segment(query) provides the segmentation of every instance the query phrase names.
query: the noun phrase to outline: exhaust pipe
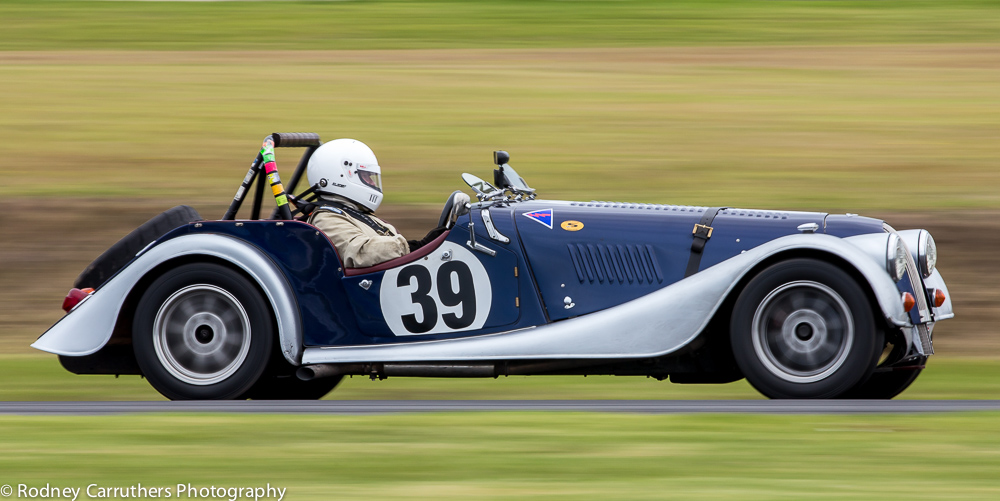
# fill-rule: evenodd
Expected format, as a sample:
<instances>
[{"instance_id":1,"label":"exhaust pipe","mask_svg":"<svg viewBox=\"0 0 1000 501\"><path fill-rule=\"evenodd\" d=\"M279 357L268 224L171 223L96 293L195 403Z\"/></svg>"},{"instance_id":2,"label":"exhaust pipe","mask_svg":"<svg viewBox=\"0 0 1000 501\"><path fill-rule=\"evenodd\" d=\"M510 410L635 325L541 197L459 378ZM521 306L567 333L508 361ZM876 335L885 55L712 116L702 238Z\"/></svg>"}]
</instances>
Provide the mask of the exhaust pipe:
<instances>
[{"instance_id":1,"label":"exhaust pipe","mask_svg":"<svg viewBox=\"0 0 1000 501\"><path fill-rule=\"evenodd\" d=\"M297 378L303 381L310 381L316 379L345 375L349 374L362 373L365 364L318 364L300 367L296 372Z\"/></svg>"}]
</instances>

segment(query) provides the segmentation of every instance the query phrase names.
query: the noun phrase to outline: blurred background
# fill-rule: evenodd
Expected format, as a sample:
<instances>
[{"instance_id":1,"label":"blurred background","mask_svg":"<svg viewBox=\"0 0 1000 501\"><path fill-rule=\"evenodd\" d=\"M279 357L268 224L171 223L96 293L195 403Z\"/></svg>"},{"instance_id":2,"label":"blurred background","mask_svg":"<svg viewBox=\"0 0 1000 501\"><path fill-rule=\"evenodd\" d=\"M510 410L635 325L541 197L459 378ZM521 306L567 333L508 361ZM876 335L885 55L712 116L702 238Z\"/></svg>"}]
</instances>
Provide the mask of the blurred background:
<instances>
[{"instance_id":1,"label":"blurred background","mask_svg":"<svg viewBox=\"0 0 1000 501\"><path fill-rule=\"evenodd\" d=\"M898 229L925 227L941 246L939 268L950 285L957 316L936 331L937 361L1000 359L996 284L1000 281L1000 140L1000 9L995 2L660 1L470 1L308 2L177 2L5 1L0 4L0 133L3 139L3 176L0 182L0 351L22 363L44 360L61 376L54 359L27 346L62 314L60 302L77 274L109 245L153 215L177 204L191 204L207 218L220 218L265 135L277 131L316 131L326 140L350 136L371 145L383 166L386 200L380 213L408 235L420 235L432 226L448 193L463 187L461 172L488 175L494 148L510 151L513 165L544 198L851 212L883 218ZM292 151L278 151L278 165L289 175L299 157Z\"/></svg>"},{"instance_id":2,"label":"blurred background","mask_svg":"<svg viewBox=\"0 0 1000 501\"><path fill-rule=\"evenodd\" d=\"M597 1L78 1L0 0L0 400L126 400L162 398L138 377L74 376L28 345L63 314L59 306L78 273L108 246L152 216L176 204L191 204L206 218L220 218L267 133L297 131L363 140L379 155L387 197L379 214L418 238L431 227L463 171L488 177L493 149L509 150L513 165L544 198L641 202L858 213L885 219L898 229L927 227L939 242L939 268L950 286L957 317L935 329L936 356L903 398L1000 398L1000 251L1000 5L994 1L763 1L759 0ZM0 416L0 484L65 487L193 484L224 487L274 485L288 488L288 499L428 498L439 499L996 499L1000 497L997 413L894 415L639 415L580 413L454 413L375 416L244 415ZM496 380L348 379L328 399L445 399L762 398L745 383L685 386L643 378L513 377ZM288 177L299 152L278 150L278 165Z\"/></svg>"}]
</instances>

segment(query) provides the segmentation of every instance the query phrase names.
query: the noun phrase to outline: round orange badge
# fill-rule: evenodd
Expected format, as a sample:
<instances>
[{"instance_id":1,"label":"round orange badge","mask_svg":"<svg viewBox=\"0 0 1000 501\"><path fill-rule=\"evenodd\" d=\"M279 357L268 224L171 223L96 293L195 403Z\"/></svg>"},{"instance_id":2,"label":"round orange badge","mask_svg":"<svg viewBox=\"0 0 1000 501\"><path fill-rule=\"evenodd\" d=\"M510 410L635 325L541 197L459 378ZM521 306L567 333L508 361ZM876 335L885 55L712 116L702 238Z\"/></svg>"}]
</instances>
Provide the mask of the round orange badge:
<instances>
[{"instance_id":1,"label":"round orange badge","mask_svg":"<svg viewBox=\"0 0 1000 501\"><path fill-rule=\"evenodd\" d=\"M584 226L582 222L574 220L568 220L561 223L561 228L567 231L577 231L581 230Z\"/></svg>"}]
</instances>

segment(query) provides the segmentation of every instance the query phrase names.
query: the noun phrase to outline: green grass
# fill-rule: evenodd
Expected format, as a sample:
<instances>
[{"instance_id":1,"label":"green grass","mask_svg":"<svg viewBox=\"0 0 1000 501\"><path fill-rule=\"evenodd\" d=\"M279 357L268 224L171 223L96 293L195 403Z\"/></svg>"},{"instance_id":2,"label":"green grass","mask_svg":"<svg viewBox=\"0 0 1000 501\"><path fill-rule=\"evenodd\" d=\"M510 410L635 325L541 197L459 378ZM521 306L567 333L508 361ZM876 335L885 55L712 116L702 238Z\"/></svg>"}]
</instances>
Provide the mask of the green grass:
<instances>
[{"instance_id":1,"label":"green grass","mask_svg":"<svg viewBox=\"0 0 1000 501\"><path fill-rule=\"evenodd\" d=\"M0 484L64 487L126 487L140 483L145 487L171 487L189 483L196 487L255 487L269 484L287 489L286 500L337 499L718 499L764 500L837 499L993 499L1000 495L1000 436L995 432L1000 413L982 413L867 416L643 415L580 413L463 413L377 416L144 415L95 417L0 416Z\"/></svg>"},{"instance_id":2,"label":"green grass","mask_svg":"<svg viewBox=\"0 0 1000 501\"><path fill-rule=\"evenodd\" d=\"M758 399L763 397L744 381L722 385L683 385L642 377L580 376L534 376L491 379L390 378L381 382L362 377L347 378L326 398L347 400L432 399ZM163 398L138 376L83 376L70 374L60 366L55 356L25 355L2 355L0 359L0 401L52 400L155 400ZM909 389L897 398L908 399L1000 399L1000 360L987 358L934 356L930 360L928 368Z\"/></svg>"},{"instance_id":3,"label":"green grass","mask_svg":"<svg viewBox=\"0 0 1000 501\"><path fill-rule=\"evenodd\" d=\"M176 203L230 198L264 135L279 130L315 130L325 138L356 137L374 147L385 169L387 203L438 203L460 183L462 170L487 175L491 150L508 148L516 168L546 197L837 211L999 208L1000 116L1000 3L987 1L886 1L874 2L720 0L665 2L450 1L428 2L0 2L0 95L5 96L0 125L4 132L6 176L0 188L1 197L81 196L167 198ZM281 151L278 160L286 173L295 164L294 153Z\"/></svg>"},{"instance_id":4,"label":"green grass","mask_svg":"<svg viewBox=\"0 0 1000 501\"><path fill-rule=\"evenodd\" d=\"M507 1L277 2L76 2L6 1L0 4L0 19L6 20L0 38L0 50L106 49L201 50L401 49L430 48L618 47L692 45L736 45L916 43L976 43L1000 41L1000 19L995 1L886 1L876 2L720 0L710 1Z\"/></svg>"},{"instance_id":5,"label":"green grass","mask_svg":"<svg viewBox=\"0 0 1000 501\"><path fill-rule=\"evenodd\" d=\"M363 140L376 151L384 170L386 203L440 203L451 190L465 187L458 176L465 170L488 178L492 149L508 149L513 164L544 198L616 200L721 206L852 211L1000 207L1000 141L1000 71L994 48L892 47L557 51L449 51L293 53L264 68L259 58L278 53L37 53L0 56L0 95L6 96L0 126L5 132L6 178L0 186L1 197L50 196L157 197L170 204L229 200L264 135L273 131L315 130L326 139L347 136ZM288 177L299 152L279 150L278 164Z\"/></svg>"},{"instance_id":6,"label":"green grass","mask_svg":"<svg viewBox=\"0 0 1000 501\"><path fill-rule=\"evenodd\" d=\"M0 125L4 138L4 172L0 195L55 212L63 196L163 199L163 203L219 203L231 197L265 134L300 129L365 140L375 149L386 172L387 203L440 203L466 170L486 177L492 149L509 149L515 166L545 197L856 211L1000 207L1000 63L1000 4L988 1L726 1L659 2L454 1L446 2L78 2L0 1ZM467 413L375 416L143 415L94 417L0 416L0 485L107 486L282 486L290 499L428 498L703 499L987 499L1000 497L998 413L875 416L645 415L553 413ZM348 379L329 397L343 399L626 399L761 398L748 384L682 386L643 378L522 377L494 380ZM0 400L146 400L162 398L139 377L75 376L64 371L53 356L1 355ZM901 398L1000 398L1000 362L994 359L933 357L929 368ZM279 150L278 161L287 178L295 156Z\"/></svg>"}]
</instances>

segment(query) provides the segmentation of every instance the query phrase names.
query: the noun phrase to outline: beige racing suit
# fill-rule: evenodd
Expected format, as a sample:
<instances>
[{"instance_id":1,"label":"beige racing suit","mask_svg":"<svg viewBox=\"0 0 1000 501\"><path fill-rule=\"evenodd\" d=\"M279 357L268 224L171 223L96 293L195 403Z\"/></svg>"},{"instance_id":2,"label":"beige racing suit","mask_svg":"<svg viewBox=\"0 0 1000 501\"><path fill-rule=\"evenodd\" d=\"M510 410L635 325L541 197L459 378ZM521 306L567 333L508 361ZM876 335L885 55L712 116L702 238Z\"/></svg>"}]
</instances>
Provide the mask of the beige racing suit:
<instances>
[{"instance_id":1,"label":"beige racing suit","mask_svg":"<svg viewBox=\"0 0 1000 501\"><path fill-rule=\"evenodd\" d=\"M329 237L347 268L358 268L372 266L408 254L410 250L407 241L402 235L398 234L393 226L377 218L365 208L340 197L329 197L334 201L373 220L376 226L383 227L378 230L351 215L346 211L333 205L327 205L320 203L307 221L322 231Z\"/></svg>"}]
</instances>

